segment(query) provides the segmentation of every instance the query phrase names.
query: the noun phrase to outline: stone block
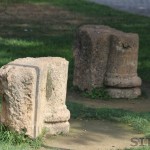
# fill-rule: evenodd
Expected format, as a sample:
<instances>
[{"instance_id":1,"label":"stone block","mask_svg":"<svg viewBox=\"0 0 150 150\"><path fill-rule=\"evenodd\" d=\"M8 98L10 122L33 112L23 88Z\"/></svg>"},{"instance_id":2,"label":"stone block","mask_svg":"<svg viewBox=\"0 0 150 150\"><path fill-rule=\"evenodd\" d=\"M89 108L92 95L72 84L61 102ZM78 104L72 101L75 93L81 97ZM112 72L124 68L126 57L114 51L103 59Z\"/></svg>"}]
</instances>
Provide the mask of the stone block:
<instances>
[{"instance_id":1,"label":"stone block","mask_svg":"<svg viewBox=\"0 0 150 150\"><path fill-rule=\"evenodd\" d=\"M85 26L80 27L76 35L76 40L74 50L73 49L75 63L74 74L73 85L78 87L79 89L84 90L91 90L94 88L103 86L103 81L106 70L110 45L110 34L112 31L112 29L108 27L104 26L87 25L83 25Z\"/></svg>"},{"instance_id":2,"label":"stone block","mask_svg":"<svg viewBox=\"0 0 150 150\"><path fill-rule=\"evenodd\" d=\"M110 38L110 53L107 64L107 70L105 76L105 85L113 87L118 87L124 88L137 87L141 86L141 80L137 75L138 56L139 41L138 34L119 32L119 31L113 33Z\"/></svg>"},{"instance_id":3,"label":"stone block","mask_svg":"<svg viewBox=\"0 0 150 150\"><path fill-rule=\"evenodd\" d=\"M66 95L68 72L68 61L62 58L46 57L41 58L28 58L18 59L4 66L0 70L0 94L3 96L2 105L1 122L7 126L19 132L26 131L26 135L32 138L35 138L40 135L43 129L46 128L49 134L53 134L66 133L69 131L69 123L68 121L70 117L70 113L65 104L66 99Z\"/></svg>"},{"instance_id":4,"label":"stone block","mask_svg":"<svg viewBox=\"0 0 150 150\"><path fill-rule=\"evenodd\" d=\"M135 88L137 87L133 88L127 88L125 89L121 88L123 89L119 88L107 88L107 91L109 95L113 98L121 98L128 99L132 99L136 98L141 95L141 89L139 87Z\"/></svg>"},{"instance_id":5,"label":"stone block","mask_svg":"<svg viewBox=\"0 0 150 150\"><path fill-rule=\"evenodd\" d=\"M74 71L73 85L78 87L81 90L86 90L90 91L95 88L99 88L104 86L108 87L110 95L114 98L125 98L137 97L141 94L140 87L142 83L141 79L138 77L137 72L138 57L139 39L138 35L133 33L125 33L121 31L111 28L107 26L97 25L85 25L81 26L77 32L75 45L73 53L74 53L75 66ZM119 91L120 94L116 95ZM139 91L134 93L133 91ZM129 93L129 95L126 94ZM117 93L116 91L117 88Z\"/></svg>"}]
</instances>

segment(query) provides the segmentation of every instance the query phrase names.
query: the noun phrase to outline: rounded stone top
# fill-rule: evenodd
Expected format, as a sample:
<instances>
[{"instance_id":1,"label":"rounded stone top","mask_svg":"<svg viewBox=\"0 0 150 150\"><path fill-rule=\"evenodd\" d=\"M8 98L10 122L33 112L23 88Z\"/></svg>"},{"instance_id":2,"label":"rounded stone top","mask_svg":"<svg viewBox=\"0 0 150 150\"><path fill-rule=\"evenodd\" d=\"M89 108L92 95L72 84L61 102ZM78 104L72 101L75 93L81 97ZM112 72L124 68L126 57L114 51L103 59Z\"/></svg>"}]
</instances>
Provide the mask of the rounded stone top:
<instances>
[{"instance_id":1,"label":"rounded stone top","mask_svg":"<svg viewBox=\"0 0 150 150\"><path fill-rule=\"evenodd\" d=\"M131 32L128 33L118 30L114 28L108 27L110 26L100 25L84 25L80 27L79 30L81 33L83 31L84 33L84 31L89 33L89 34L94 32L99 34L102 33L110 33L112 35L116 35L119 36L117 35L124 36L128 37L135 36L138 38L138 34L136 33L129 33Z\"/></svg>"},{"instance_id":2,"label":"rounded stone top","mask_svg":"<svg viewBox=\"0 0 150 150\"><path fill-rule=\"evenodd\" d=\"M56 64L60 65L61 64L66 64L64 65L68 64L68 62L65 58L57 57L40 57L36 58L30 57L26 57L28 58L20 58L13 61L7 64L10 65L17 65L32 66L36 66L34 67L49 65L47 64L53 63L51 64Z\"/></svg>"}]
</instances>

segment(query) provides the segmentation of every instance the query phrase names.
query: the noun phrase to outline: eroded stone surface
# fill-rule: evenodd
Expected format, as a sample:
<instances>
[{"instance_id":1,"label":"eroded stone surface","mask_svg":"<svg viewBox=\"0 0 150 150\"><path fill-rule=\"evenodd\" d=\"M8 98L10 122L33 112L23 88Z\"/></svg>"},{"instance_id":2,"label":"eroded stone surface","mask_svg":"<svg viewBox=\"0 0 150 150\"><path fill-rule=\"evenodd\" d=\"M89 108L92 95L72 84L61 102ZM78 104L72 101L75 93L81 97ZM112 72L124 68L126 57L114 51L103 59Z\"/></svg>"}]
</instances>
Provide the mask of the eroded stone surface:
<instances>
[{"instance_id":1,"label":"eroded stone surface","mask_svg":"<svg viewBox=\"0 0 150 150\"><path fill-rule=\"evenodd\" d=\"M68 62L64 59L60 58L47 57L43 58L30 58L18 59L4 66L0 70L0 94L3 95L2 108L1 121L6 125L14 129L19 132L23 130L27 132L25 133L32 138L36 138L42 131L46 127L53 127L49 132L49 134L66 133L69 129L69 125L68 121L70 117L70 113L66 107L65 102L66 98L66 94L68 71Z\"/></svg>"},{"instance_id":2,"label":"eroded stone surface","mask_svg":"<svg viewBox=\"0 0 150 150\"><path fill-rule=\"evenodd\" d=\"M63 134L61 133L66 134L69 132L70 125L69 122L60 122L55 124L53 123L50 124L46 123L44 125L44 126L47 130L47 133L52 135Z\"/></svg>"},{"instance_id":3,"label":"eroded stone surface","mask_svg":"<svg viewBox=\"0 0 150 150\"><path fill-rule=\"evenodd\" d=\"M108 88L107 90L109 95L113 98L126 98L131 99L136 98L141 95L141 89L139 88L129 88L125 89L117 88Z\"/></svg>"},{"instance_id":4,"label":"eroded stone surface","mask_svg":"<svg viewBox=\"0 0 150 150\"><path fill-rule=\"evenodd\" d=\"M103 80L106 69L107 61L109 52L110 44L109 40L110 36L110 34L114 29L104 26L86 25L81 27L80 27L77 33L76 41L74 51L75 66L74 71L74 77L73 84L78 87L82 90L90 90L97 87L102 87L103 85Z\"/></svg>"},{"instance_id":5,"label":"eroded stone surface","mask_svg":"<svg viewBox=\"0 0 150 150\"><path fill-rule=\"evenodd\" d=\"M137 75L138 54L139 40L138 35L136 34L119 32L115 32L115 33L111 35L110 42L111 42L110 47L110 54L108 59L107 68L105 79L105 85L109 86L118 87L137 87L141 86L141 80Z\"/></svg>"},{"instance_id":6,"label":"eroded stone surface","mask_svg":"<svg viewBox=\"0 0 150 150\"><path fill-rule=\"evenodd\" d=\"M12 65L8 65L0 69L0 78L2 85L3 90L2 91L3 96L2 105L1 121L12 128L15 128L16 131L27 130L27 134L33 136L35 131L31 129L34 127L34 119L35 99L35 94L36 85L35 87L36 79L36 71L30 68L25 68Z\"/></svg>"},{"instance_id":7,"label":"eroded stone surface","mask_svg":"<svg viewBox=\"0 0 150 150\"><path fill-rule=\"evenodd\" d=\"M76 41L74 51L75 66L74 71L74 77L73 82L74 86L76 86L81 90L91 90L97 87L103 87L104 85L113 88L121 88L120 92L122 88L136 88L141 86L141 80L137 74L138 54L139 42L139 38L137 34L129 33L125 33L109 27L100 25L85 25L80 27L77 33ZM137 97L142 92L138 92L137 95L130 91L130 96L126 96L128 92L125 92L124 96L121 96L123 94L120 94L120 99L121 98ZM113 97L112 91L110 95ZM126 91L125 89L121 91ZM131 93L133 93L133 97L132 95ZM115 95L116 91L114 94Z\"/></svg>"}]
</instances>

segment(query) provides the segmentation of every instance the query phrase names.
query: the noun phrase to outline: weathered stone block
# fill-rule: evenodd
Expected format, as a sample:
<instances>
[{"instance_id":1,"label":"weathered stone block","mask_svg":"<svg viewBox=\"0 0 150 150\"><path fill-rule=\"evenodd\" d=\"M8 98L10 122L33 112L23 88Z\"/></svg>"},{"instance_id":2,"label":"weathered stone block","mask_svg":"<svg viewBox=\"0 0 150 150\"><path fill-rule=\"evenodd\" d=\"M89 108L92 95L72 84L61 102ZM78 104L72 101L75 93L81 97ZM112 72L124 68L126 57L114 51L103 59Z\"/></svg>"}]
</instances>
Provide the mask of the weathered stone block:
<instances>
[{"instance_id":1,"label":"weathered stone block","mask_svg":"<svg viewBox=\"0 0 150 150\"><path fill-rule=\"evenodd\" d=\"M137 87L138 88L134 87L136 88L127 88L125 89L121 88L123 89L119 88L108 88L107 91L109 95L113 98L125 98L132 99L136 98L141 95L141 89Z\"/></svg>"},{"instance_id":2,"label":"weathered stone block","mask_svg":"<svg viewBox=\"0 0 150 150\"><path fill-rule=\"evenodd\" d=\"M106 75L105 76L105 85L115 87L137 87L141 86L141 80L137 75L137 69L138 57L139 39L137 34L120 32L118 31L119 32L115 32L111 35L110 42L110 54L108 59Z\"/></svg>"},{"instance_id":3,"label":"weathered stone block","mask_svg":"<svg viewBox=\"0 0 150 150\"><path fill-rule=\"evenodd\" d=\"M139 39L137 34L129 33L125 33L112 28L106 26L96 25L85 25L80 27L77 33L76 41L74 51L75 66L74 71L74 75L73 84L82 90L91 90L97 87L101 87L104 85L109 87L113 90L108 90L111 96L115 98L125 98L138 97L141 93L140 88L141 84L141 80L137 74L138 53L139 43ZM118 96L114 95L119 92ZM132 90L135 88L137 90ZM111 88L115 88L114 90ZM132 92L137 91L139 92ZM129 93L129 95L126 94ZM117 93L116 91L117 88Z\"/></svg>"},{"instance_id":4,"label":"weathered stone block","mask_svg":"<svg viewBox=\"0 0 150 150\"><path fill-rule=\"evenodd\" d=\"M113 98L136 98L141 95L141 89L139 88L141 85L141 79L138 77L137 72L138 58L139 38L137 34L120 32L119 31L113 33L110 38L110 54L108 60L107 66L107 70L105 76L105 82L104 80L105 85L110 87L112 88L108 90L109 95Z\"/></svg>"},{"instance_id":5,"label":"weathered stone block","mask_svg":"<svg viewBox=\"0 0 150 150\"><path fill-rule=\"evenodd\" d=\"M109 38L110 38L110 34L112 31L112 29L108 27L104 26L86 25L81 27L80 27L77 33L76 41L74 51L74 58L75 62L74 75L73 84L78 87L82 90L90 90L97 87L102 87L103 85L103 81L106 70L106 68L108 57L110 45Z\"/></svg>"},{"instance_id":6,"label":"weathered stone block","mask_svg":"<svg viewBox=\"0 0 150 150\"><path fill-rule=\"evenodd\" d=\"M32 138L36 138L42 131L42 129L46 128L49 134L53 134L66 133L69 131L69 125L68 121L70 117L70 113L65 105L67 84L68 70L68 62L62 58L44 57L42 58L30 58L18 59L4 66L0 70L0 94L3 95L2 108L1 118L1 122L13 129L19 132L22 131L26 131L26 134Z\"/></svg>"}]
</instances>

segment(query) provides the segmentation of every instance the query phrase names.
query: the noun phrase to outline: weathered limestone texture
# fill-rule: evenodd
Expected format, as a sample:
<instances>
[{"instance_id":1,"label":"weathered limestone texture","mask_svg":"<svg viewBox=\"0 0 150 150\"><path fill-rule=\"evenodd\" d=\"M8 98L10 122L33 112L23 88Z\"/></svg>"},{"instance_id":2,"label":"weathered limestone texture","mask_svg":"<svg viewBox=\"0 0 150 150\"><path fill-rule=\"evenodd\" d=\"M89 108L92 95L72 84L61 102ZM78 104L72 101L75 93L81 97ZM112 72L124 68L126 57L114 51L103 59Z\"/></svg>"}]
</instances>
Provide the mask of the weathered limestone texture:
<instances>
[{"instance_id":1,"label":"weathered limestone texture","mask_svg":"<svg viewBox=\"0 0 150 150\"><path fill-rule=\"evenodd\" d=\"M116 32L115 33L111 35L110 42L110 54L108 59L106 75L105 76L105 85L109 86L117 89L109 89L108 91L110 95L114 98L135 98L141 95L141 91L139 87L141 86L141 80L137 75L138 55L139 42L139 38L137 34L130 33ZM126 88L127 89L122 89L122 88Z\"/></svg>"},{"instance_id":2,"label":"weathered limestone texture","mask_svg":"<svg viewBox=\"0 0 150 150\"><path fill-rule=\"evenodd\" d=\"M68 73L68 61L62 58L46 57L41 58L28 58L18 59L4 66L0 70L0 94L3 95L2 108L1 118L1 122L13 129L19 132L26 131L26 134L32 138L39 136L44 128L47 130L48 134L52 134L67 133L69 130L69 123L68 121L70 117L70 113L65 104L66 96L67 83Z\"/></svg>"},{"instance_id":3,"label":"weathered limestone texture","mask_svg":"<svg viewBox=\"0 0 150 150\"><path fill-rule=\"evenodd\" d=\"M93 88L107 86L108 88L108 92L112 98L133 98L138 97L141 93L140 87L141 85L141 79L138 77L137 72L138 57L139 39L137 34L129 33L125 33L109 27L100 25L85 25L80 27L77 33L76 41L74 51L74 56L75 64L73 84L82 90L92 90Z\"/></svg>"},{"instance_id":4,"label":"weathered limestone texture","mask_svg":"<svg viewBox=\"0 0 150 150\"><path fill-rule=\"evenodd\" d=\"M141 96L141 89L137 87L138 88L134 87L136 88L107 88L108 94L113 98L128 98L132 99L137 98L140 94Z\"/></svg>"},{"instance_id":5,"label":"weathered limestone texture","mask_svg":"<svg viewBox=\"0 0 150 150\"><path fill-rule=\"evenodd\" d=\"M85 26L80 27L78 31L77 30L77 35L75 44L74 53L75 64L74 73L74 77L73 84L82 90L90 90L97 87L102 87L103 85L103 81L104 75L106 71L106 68L108 56L110 45L109 41L110 35L112 29L108 27L104 26L85 25Z\"/></svg>"}]
</instances>

